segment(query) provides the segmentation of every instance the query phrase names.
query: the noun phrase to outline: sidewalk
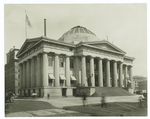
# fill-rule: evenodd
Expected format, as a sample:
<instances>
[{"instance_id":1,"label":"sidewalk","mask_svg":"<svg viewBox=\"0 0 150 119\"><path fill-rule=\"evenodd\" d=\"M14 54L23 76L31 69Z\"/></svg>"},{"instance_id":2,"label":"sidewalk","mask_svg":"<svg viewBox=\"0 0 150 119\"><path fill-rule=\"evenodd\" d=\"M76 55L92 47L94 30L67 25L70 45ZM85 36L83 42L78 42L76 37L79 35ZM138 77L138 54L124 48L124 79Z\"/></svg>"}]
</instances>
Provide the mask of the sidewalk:
<instances>
[{"instance_id":1,"label":"sidewalk","mask_svg":"<svg viewBox=\"0 0 150 119\"><path fill-rule=\"evenodd\" d=\"M48 102L54 106L57 107L62 108L66 106L73 106L82 105L82 97L64 97L60 98L56 98L58 99L54 98L50 98L49 100L45 98L37 99L39 101L44 101ZM106 97L106 101L109 102L138 102L138 97L139 99L140 95L137 95L133 96L118 96L110 97ZM89 104L93 104L100 103L101 97L87 97L87 103Z\"/></svg>"}]
</instances>

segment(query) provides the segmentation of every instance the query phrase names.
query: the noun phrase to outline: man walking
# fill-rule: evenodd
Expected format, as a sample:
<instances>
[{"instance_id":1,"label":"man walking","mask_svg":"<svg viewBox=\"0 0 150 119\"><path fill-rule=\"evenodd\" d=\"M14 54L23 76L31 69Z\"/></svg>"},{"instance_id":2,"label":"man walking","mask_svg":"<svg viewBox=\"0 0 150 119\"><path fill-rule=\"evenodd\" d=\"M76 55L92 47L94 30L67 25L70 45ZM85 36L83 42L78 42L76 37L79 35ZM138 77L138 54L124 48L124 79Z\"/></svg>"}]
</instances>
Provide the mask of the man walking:
<instances>
[{"instance_id":1,"label":"man walking","mask_svg":"<svg viewBox=\"0 0 150 119\"><path fill-rule=\"evenodd\" d=\"M101 106L103 109L104 105L107 109L106 98L104 93L102 93L101 100Z\"/></svg>"}]
</instances>

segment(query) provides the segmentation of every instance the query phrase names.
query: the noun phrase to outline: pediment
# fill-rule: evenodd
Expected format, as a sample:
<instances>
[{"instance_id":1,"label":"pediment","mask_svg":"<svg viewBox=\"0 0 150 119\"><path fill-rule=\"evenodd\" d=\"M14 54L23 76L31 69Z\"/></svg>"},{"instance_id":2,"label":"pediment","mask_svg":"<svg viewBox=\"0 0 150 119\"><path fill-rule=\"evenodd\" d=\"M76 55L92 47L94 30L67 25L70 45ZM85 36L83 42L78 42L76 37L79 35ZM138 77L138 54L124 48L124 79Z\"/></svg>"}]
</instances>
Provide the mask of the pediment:
<instances>
[{"instance_id":1,"label":"pediment","mask_svg":"<svg viewBox=\"0 0 150 119\"><path fill-rule=\"evenodd\" d=\"M17 54L17 56L23 52L27 50L36 44L40 39L38 38L36 39L27 39L22 46Z\"/></svg>"},{"instance_id":2,"label":"pediment","mask_svg":"<svg viewBox=\"0 0 150 119\"><path fill-rule=\"evenodd\" d=\"M26 44L22 50L23 51L24 51L29 48L33 46L33 45L37 43L38 42L29 42L31 43L26 43Z\"/></svg>"},{"instance_id":3,"label":"pediment","mask_svg":"<svg viewBox=\"0 0 150 119\"><path fill-rule=\"evenodd\" d=\"M98 41L96 42L90 42L85 44L87 44L101 49L106 50L117 52L122 53L126 53L123 51L122 50L111 43L107 41Z\"/></svg>"}]
</instances>

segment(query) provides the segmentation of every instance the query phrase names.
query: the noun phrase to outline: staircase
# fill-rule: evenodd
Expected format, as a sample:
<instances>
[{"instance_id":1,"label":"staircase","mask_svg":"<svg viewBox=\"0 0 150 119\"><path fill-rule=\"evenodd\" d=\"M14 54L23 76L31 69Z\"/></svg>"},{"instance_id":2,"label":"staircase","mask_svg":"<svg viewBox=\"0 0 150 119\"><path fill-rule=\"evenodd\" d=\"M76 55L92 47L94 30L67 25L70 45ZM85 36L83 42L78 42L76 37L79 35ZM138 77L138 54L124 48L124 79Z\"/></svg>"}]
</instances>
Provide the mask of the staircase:
<instances>
[{"instance_id":1,"label":"staircase","mask_svg":"<svg viewBox=\"0 0 150 119\"><path fill-rule=\"evenodd\" d=\"M99 97L103 94L101 93L105 93L106 96L133 96L135 95L131 93L120 87L95 87L95 92L92 96L91 94L91 97Z\"/></svg>"}]
</instances>

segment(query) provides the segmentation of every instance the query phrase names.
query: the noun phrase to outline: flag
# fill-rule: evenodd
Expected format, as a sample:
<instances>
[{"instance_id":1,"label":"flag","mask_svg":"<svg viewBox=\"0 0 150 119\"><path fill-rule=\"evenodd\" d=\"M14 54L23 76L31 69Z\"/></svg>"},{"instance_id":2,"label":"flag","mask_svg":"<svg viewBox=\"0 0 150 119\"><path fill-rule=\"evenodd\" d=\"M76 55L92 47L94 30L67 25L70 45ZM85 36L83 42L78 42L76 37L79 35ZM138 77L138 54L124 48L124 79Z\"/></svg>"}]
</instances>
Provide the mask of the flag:
<instances>
[{"instance_id":1,"label":"flag","mask_svg":"<svg viewBox=\"0 0 150 119\"><path fill-rule=\"evenodd\" d=\"M29 27L32 28L31 24L27 15L26 13L26 22Z\"/></svg>"}]
</instances>

